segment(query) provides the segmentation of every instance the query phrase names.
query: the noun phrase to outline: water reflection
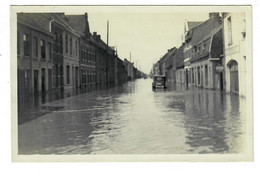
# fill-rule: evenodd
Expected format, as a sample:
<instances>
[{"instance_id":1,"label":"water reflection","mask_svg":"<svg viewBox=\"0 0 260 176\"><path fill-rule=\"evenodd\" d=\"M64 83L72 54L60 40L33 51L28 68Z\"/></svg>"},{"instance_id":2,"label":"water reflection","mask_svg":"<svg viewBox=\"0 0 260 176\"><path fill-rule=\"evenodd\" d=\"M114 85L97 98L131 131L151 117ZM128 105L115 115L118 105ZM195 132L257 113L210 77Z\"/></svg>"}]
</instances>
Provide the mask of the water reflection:
<instances>
[{"instance_id":1,"label":"water reflection","mask_svg":"<svg viewBox=\"0 0 260 176\"><path fill-rule=\"evenodd\" d=\"M22 154L161 154L210 153L237 153L241 152L245 133L244 128L244 100L235 95L225 94L218 91L190 87L188 88L184 85L168 85L167 90L162 90L152 91L152 81L148 79L129 82L119 87L82 94L44 104L45 107L53 108L53 112L36 119L23 124L19 125L19 153Z\"/></svg>"}]
</instances>

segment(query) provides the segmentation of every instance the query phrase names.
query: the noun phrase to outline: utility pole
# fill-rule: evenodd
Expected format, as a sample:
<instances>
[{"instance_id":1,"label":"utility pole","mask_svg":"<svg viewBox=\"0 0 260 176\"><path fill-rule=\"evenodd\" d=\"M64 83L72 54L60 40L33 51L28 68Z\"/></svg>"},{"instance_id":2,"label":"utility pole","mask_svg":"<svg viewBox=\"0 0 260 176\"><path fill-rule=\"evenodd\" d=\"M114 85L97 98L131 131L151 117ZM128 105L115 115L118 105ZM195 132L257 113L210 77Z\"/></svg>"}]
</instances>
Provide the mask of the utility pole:
<instances>
[{"instance_id":1,"label":"utility pole","mask_svg":"<svg viewBox=\"0 0 260 176\"><path fill-rule=\"evenodd\" d=\"M106 64L107 62L106 67L106 77L107 81L106 79L107 83L107 87L109 84L108 78L109 78L108 74L108 70L109 64L108 65L109 61L109 21L107 21L107 60Z\"/></svg>"},{"instance_id":2,"label":"utility pole","mask_svg":"<svg viewBox=\"0 0 260 176\"><path fill-rule=\"evenodd\" d=\"M109 21L107 21L107 47L109 47Z\"/></svg>"}]
</instances>

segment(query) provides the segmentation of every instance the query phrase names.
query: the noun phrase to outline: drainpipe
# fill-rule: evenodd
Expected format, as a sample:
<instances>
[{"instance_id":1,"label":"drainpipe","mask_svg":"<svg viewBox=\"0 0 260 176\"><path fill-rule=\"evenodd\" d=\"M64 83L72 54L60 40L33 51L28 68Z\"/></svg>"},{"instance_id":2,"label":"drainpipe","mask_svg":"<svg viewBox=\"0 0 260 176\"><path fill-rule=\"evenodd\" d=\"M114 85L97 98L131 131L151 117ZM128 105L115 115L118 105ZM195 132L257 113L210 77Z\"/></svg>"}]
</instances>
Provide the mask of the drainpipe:
<instances>
[{"instance_id":1,"label":"drainpipe","mask_svg":"<svg viewBox=\"0 0 260 176\"><path fill-rule=\"evenodd\" d=\"M52 32L52 28L51 27L52 23L54 20L52 17L49 23L49 32Z\"/></svg>"}]
</instances>

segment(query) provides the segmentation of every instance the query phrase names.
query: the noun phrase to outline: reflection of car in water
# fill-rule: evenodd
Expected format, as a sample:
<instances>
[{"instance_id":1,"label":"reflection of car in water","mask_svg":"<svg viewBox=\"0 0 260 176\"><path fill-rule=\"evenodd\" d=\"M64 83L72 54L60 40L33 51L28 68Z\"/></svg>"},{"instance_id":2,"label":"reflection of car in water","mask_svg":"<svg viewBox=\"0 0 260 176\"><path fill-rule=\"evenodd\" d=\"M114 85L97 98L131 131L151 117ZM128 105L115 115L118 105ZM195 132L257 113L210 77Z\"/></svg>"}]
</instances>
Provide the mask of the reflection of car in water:
<instances>
[{"instance_id":1,"label":"reflection of car in water","mask_svg":"<svg viewBox=\"0 0 260 176\"><path fill-rule=\"evenodd\" d=\"M153 81L152 86L154 89L158 89L156 88L162 89L166 88L166 77L163 75L154 75L153 77Z\"/></svg>"}]
</instances>

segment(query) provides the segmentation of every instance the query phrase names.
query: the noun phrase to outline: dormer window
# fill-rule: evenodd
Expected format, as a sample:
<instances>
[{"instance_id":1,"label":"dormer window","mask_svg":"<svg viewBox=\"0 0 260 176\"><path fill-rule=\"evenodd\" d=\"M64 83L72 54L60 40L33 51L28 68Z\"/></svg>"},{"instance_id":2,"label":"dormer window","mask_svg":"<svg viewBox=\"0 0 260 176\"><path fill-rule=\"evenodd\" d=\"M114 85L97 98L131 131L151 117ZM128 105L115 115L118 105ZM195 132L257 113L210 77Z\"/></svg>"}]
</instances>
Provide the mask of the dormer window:
<instances>
[{"instance_id":1,"label":"dormer window","mask_svg":"<svg viewBox=\"0 0 260 176\"><path fill-rule=\"evenodd\" d=\"M205 53L206 47L206 43L203 43L202 48L202 52Z\"/></svg>"},{"instance_id":2,"label":"dormer window","mask_svg":"<svg viewBox=\"0 0 260 176\"><path fill-rule=\"evenodd\" d=\"M200 53L200 45L197 50L197 55L201 54Z\"/></svg>"}]
</instances>

